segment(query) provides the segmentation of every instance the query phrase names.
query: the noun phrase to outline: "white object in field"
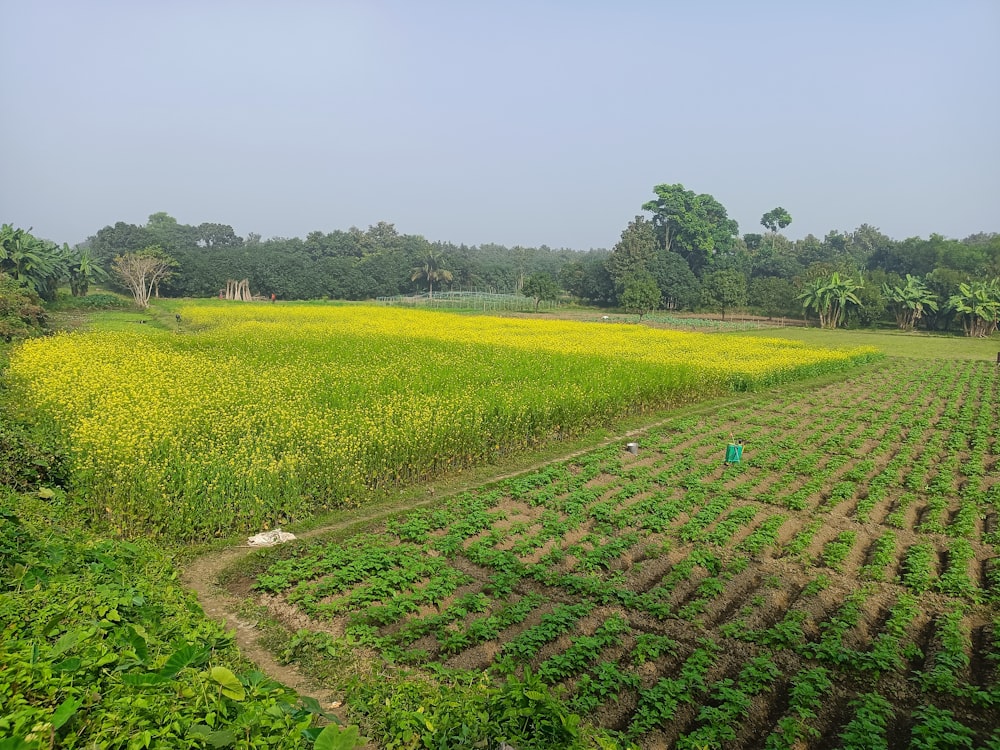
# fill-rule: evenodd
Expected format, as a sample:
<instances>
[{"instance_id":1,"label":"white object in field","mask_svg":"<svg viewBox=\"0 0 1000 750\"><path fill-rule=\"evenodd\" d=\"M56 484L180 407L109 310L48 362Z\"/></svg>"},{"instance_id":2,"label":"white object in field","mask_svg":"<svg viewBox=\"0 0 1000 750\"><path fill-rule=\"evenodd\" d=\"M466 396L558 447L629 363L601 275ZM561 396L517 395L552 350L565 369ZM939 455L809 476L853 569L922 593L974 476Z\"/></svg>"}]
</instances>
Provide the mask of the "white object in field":
<instances>
[{"instance_id":1,"label":"white object in field","mask_svg":"<svg viewBox=\"0 0 1000 750\"><path fill-rule=\"evenodd\" d=\"M264 547L273 546L296 538L293 533L284 532L279 528L273 530L259 533L248 538L248 545L252 547Z\"/></svg>"}]
</instances>

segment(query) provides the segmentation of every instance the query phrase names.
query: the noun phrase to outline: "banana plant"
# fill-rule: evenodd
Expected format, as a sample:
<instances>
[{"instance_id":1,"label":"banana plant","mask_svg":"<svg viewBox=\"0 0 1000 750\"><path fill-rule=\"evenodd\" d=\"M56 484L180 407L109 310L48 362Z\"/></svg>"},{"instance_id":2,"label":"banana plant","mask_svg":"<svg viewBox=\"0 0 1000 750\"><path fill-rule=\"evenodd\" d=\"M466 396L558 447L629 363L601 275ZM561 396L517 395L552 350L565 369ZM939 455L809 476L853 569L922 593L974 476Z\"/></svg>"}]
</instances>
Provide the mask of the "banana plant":
<instances>
[{"instance_id":1,"label":"banana plant","mask_svg":"<svg viewBox=\"0 0 1000 750\"><path fill-rule=\"evenodd\" d=\"M67 273L67 258L65 252L54 243L36 238L27 231L19 228L15 229L11 224L4 224L0 229L0 272L10 276L29 289L37 293L43 300L50 301L54 299L57 286Z\"/></svg>"},{"instance_id":2,"label":"banana plant","mask_svg":"<svg viewBox=\"0 0 1000 750\"><path fill-rule=\"evenodd\" d=\"M949 308L953 310L961 321L966 336L986 338L996 331L1000 317L1000 279L995 278L988 281L977 281L959 284L959 294L952 295L948 301Z\"/></svg>"},{"instance_id":3,"label":"banana plant","mask_svg":"<svg viewBox=\"0 0 1000 750\"><path fill-rule=\"evenodd\" d=\"M807 313L811 310L815 311L819 318L821 328L838 328L845 317L847 309L853 305L860 306L862 303L855 293L864 285L848 276L842 276L837 272L833 272L829 278L818 278L808 283L804 291L796 298L802 302L804 309Z\"/></svg>"},{"instance_id":4,"label":"banana plant","mask_svg":"<svg viewBox=\"0 0 1000 750\"><path fill-rule=\"evenodd\" d=\"M87 296L91 283L97 283L107 280L108 276L104 269L96 261L88 248L72 251L64 244L64 251L69 257L69 274L72 296L77 297Z\"/></svg>"}]
</instances>

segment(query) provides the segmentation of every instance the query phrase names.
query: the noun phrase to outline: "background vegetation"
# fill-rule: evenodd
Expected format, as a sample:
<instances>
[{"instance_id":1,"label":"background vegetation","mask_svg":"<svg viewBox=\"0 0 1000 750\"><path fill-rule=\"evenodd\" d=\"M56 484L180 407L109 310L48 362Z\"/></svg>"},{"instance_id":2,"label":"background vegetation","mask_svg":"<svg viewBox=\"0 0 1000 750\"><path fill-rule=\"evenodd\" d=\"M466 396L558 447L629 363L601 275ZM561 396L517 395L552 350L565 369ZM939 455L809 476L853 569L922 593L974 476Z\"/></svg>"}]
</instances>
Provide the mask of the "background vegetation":
<instances>
[{"instance_id":1,"label":"background vegetation","mask_svg":"<svg viewBox=\"0 0 1000 750\"><path fill-rule=\"evenodd\" d=\"M678 311L705 310L724 316L736 310L772 317L807 317L826 327L866 327L882 324L987 337L995 330L1000 308L1000 234L978 233L959 240L936 235L893 240L869 224L792 241L782 234L794 218L780 205L762 214L760 232L743 232L710 194L696 194L679 184L654 186L654 197L626 227L615 247L581 252L568 249L461 245L400 233L387 221L362 229L311 232L304 238L239 237L227 223L183 224L165 212L153 213L144 225L121 222L101 228L74 248L58 247L7 224L0 236L0 270L50 300L61 280L73 280L74 295L107 278L136 295L141 306L147 296L214 297L227 288L227 282L246 279L253 294L285 300L324 299L360 300L453 290L522 293L535 302L560 297L598 306L619 306L642 316L655 309ZM145 278L147 288L113 270L136 265L160 269Z\"/></svg>"}]
</instances>

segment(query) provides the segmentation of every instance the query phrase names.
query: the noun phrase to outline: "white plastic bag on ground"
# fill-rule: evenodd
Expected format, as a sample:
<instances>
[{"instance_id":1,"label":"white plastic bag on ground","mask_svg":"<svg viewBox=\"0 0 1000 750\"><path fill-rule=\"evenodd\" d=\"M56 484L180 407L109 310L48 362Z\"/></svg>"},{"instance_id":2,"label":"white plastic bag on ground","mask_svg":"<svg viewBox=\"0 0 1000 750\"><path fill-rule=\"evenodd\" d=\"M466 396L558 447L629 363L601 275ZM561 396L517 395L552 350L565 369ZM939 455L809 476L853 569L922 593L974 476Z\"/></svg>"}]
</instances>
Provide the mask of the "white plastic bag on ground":
<instances>
[{"instance_id":1,"label":"white plastic bag on ground","mask_svg":"<svg viewBox=\"0 0 1000 750\"><path fill-rule=\"evenodd\" d=\"M248 545L252 547L264 547L273 546L296 538L293 533L284 532L279 528L273 530L259 533L248 538Z\"/></svg>"}]
</instances>

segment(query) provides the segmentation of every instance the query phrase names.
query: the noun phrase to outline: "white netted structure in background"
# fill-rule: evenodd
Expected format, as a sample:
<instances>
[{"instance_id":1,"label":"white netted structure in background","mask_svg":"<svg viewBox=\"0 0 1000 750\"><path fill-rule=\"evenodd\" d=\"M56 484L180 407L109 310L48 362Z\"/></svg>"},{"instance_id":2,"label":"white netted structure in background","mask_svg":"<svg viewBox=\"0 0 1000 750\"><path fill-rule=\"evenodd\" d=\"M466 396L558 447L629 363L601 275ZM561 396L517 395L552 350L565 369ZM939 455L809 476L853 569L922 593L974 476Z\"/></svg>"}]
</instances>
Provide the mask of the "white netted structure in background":
<instances>
[{"instance_id":1,"label":"white netted structure in background","mask_svg":"<svg viewBox=\"0 0 1000 750\"><path fill-rule=\"evenodd\" d=\"M426 294L377 297L376 302L383 305L392 306L461 309L488 311L504 310L513 311L535 311L535 299L516 293L501 293L470 291L457 291L439 292L435 291L433 296ZM538 305L538 310L559 308L559 302L542 300Z\"/></svg>"}]
</instances>

